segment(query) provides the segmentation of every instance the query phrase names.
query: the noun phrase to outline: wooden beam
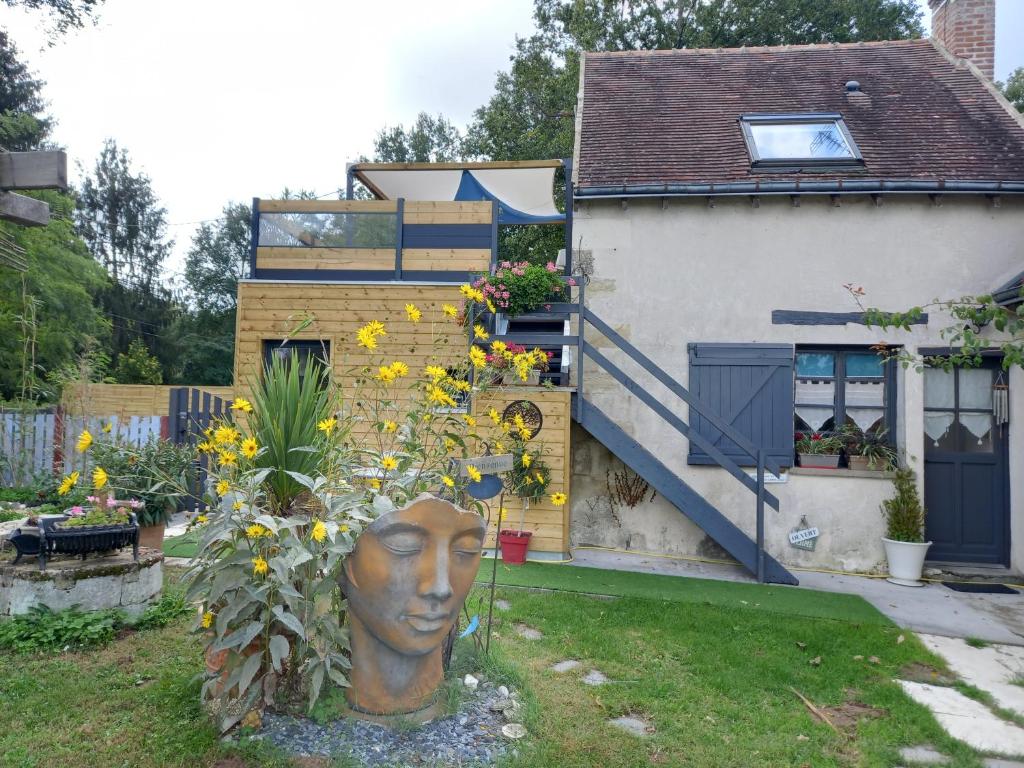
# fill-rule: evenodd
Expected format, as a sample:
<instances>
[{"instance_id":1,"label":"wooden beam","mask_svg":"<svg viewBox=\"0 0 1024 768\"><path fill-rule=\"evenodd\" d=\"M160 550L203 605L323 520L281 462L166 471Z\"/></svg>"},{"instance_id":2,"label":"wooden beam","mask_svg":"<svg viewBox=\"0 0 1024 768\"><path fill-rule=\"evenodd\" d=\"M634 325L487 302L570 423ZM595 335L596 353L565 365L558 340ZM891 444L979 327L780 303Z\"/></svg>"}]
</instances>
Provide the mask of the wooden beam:
<instances>
[{"instance_id":1,"label":"wooden beam","mask_svg":"<svg viewBox=\"0 0 1024 768\"><path fill-rule=\"evenodd\" d=\"M275 213L279 212L296 213L393 213L397 211L397 205L396 201L330 200L271 200L261 199L258 204L260 213Z\"/></svg>"},{"instance_id":2,"label":"wooden beam","mask_svg":"<svg viewBox=\"0 0 1024 768\"><path fill-rule=\"evenodd\" d=\"M352 169L357 172L364 171L421 170L454 170L497 169L518 169L562 167L562 160L558 159L551 160L495 161L476 162L392 163L356 163L352 165Z\"/></svg>"},{"instance_id":3,"label":"wooden beam","mask_svg":"<svg viewBox=\"0 0 1024 768\"><path fill-rule=\"evenodd\" d=\"M25 190L52 189L67 190L67 157L64 151L34 151L32 152L12 152L0 153L0 190L20 189Z\"/></svg>"},{"instance_id":4,"label":"wooden beam","mask_svg":"<svg viewBox=\"0 0 1024 768\"><path fill-rule=\"evenodd\" d=\"M46 226L50 220L50 211L47 203L28 197L10 192L0 191L0 220L9 221L26 226Z\"/></svg>"}]
</instances>

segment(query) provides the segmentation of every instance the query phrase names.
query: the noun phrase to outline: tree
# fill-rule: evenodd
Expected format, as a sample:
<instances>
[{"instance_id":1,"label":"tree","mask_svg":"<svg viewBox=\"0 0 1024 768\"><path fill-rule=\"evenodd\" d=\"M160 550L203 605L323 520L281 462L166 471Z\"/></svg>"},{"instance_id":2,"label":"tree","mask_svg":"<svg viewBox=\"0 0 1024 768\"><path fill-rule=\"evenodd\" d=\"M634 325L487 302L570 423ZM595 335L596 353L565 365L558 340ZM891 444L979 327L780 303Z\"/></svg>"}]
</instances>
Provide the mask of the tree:
<instances>
[{"instance_id":1,"label":"tree","mask_svg":"<svg viewBox=\"0 0 1024 768\"><path fill-rule=\"evenodd\" d=\"M171 251L174 242L166 237L166 209L159 205L150 180L144 173L133 173L127 150L119 149L114 139L107 139L95 165L93 175L85 178L79 200L79 206L76 217L79 230L93 254L105 267L117 283L151 293L159 278L161 265Z\"/></svg>"},{"instance_id":2,"label":"tree","mask_svg":"<svg viewBox=\"0 0 1024 768\"><path fill-rule=\"evenodd\" d=\"M97 303L97 296L110 283L107 274L91 257L85 244L75 233L72 224L67 217L54 216L46 227L27 228L0 222L0 231L23 250L27 268L23 273L0 265L0 399L20 397L23 390L32 398L52 399L60 395L48 383L47 374L73 365L78 356L97 343L109 345L110 327ZM53 210L71 210L73 203L68 197L54 192L31 193L46 201Z\"/></svg>"},{"instance_id":3,"label":"tree","mask_svg":"<svg viewBox=\"0 0 1024 768\"><path fill-rule=\"evenodd\" d=\"M115 373L115 377L118 383L127 384L161 384L163 379L160 362L150 354L144 343L138 339L134 339L129 345L128 350L119 357Z\"/></svg>"},{"instance_id":4,"label":"tree","mask_svg":"<svg viewBox=\"0 0 1024 768\"><path fill-rule=\"evenodd\" d=\"M407 130L400 124L394 127L384 127L374 140L375 162L448 162L464 159L463 146L463 137L459 130L442 115L438 114L436 118L421 111L412 127Z\"/></svg>"},{"instance_id":5,"label":"tree","mask_svg":"<svg viewBox=\"0 0 1024 768\"><path fill-rule=\"evenodd\" d=\"M50 30L51 46L55 37L62 35L72 29L80 29L84 27L86 22L90 20L95 24L96 18L95 13L105 0L3 0L7 6L12 7L20 6L33 10L42 10L50 17L52 25Z\"/></svg>"},{"instance_id":6,"label":"tree","mask_svg":"<svg viewBox=\"0 0 1024 768\"><path fill-rule=\"evenodd\" d=\"M24 151L40 148L52 129L52 120L44 114L45 103L41 95L44 82L34 78L28 67L18 59L18 49L5 30L0 29L0 146L11 151Z\"/></svg>"},{"instance_id":7,"label":"tree","mask_svg":"<svg viewBox=\"0 0 1024 768\"><path fill-rule=\"evenodd\" d=\"M1011 104L1020 112L1024 113L1024 67L1019 67L1012 72L1005 83L997 82L996 85Z\"/></svg>"},{"instance_id":8,"label":"tree","mask_svg":"<svg viewBox=\"0 0 1024 768\"><path fill-rule=\"evenodd\" d=\"M236 304L238 280L246 276L249 266L251 208L246 204L229 203L222 209L223 217L213 223L203 223L195 233L187 256L184 277L192 300L198 306L214 312L233 310Z\"/></svg>"}]
</instances>

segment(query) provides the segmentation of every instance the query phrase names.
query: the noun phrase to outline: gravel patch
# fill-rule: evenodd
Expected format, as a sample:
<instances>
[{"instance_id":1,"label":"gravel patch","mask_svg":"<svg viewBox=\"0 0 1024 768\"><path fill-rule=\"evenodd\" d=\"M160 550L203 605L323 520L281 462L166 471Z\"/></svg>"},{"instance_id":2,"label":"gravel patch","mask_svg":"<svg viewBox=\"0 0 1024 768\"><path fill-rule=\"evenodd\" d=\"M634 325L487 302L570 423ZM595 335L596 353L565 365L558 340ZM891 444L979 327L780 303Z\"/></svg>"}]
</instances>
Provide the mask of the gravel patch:
<instances>
[{"instance_id":1,"label":"gravel patch","mask_svg":"<svg viewBox=\"0 0 1024 768\"><path fill-rule=\"evenodd\" d=\"M646 737L655 731L649 722L639 717L627 715L608 720L609 724L635 736L642 737Z\"/></svg>"},{"instance_id":2,"label":"gravel patch","mask_svg":"<svg viewBox=\"0 0 1024 768\"><path fill-rule=\"evenodd\" d=\"M543 638L543 633L536 629L525 624L520 623L513 626L515 630L522 638L530 640L538 640Z\"/></svg>"},{"instance_id":3,"label":"gravel patch","mask_svg":"<svg viewBox=\"0 0 1024 768\"><path fill-rule=\"evenodd\" d=\"M583 681L586 685L593 686L599 686L608 682L607 676L603 673L595 669L596 670L591 670L584 676Z\"/></svg>"},{"instance_id":4,"label":"gravel patch","mask_svg":"<svg viewBox=\"0 0 1024 768\"><path fill-rule=\"evenodd\" d=\"M429 765L460 766L487 766L495 764L510 748L510 737L502 734L502 728L521 711L515 694L502 687L497 690L490 682L484 682L454 715L446 716L419 727L396 729L352 718L342 718L321 724L307 718L267 713L264 717L261 731L253 738L266 740L292 755L304 757L329 757L350 756L361 766L399 768Z\"/></svg>"},{"instance_id":5,"label":"gravel patch","mask_svg":"<svg viewBox=\"0 0 1024 768\"><path fill-rule=\"evenodd\" d=\"M556 663L549 668L553 672L561 674L569 672L580 668L583 665L578 660L564 660Z\"/></svg>"}]
</instances>

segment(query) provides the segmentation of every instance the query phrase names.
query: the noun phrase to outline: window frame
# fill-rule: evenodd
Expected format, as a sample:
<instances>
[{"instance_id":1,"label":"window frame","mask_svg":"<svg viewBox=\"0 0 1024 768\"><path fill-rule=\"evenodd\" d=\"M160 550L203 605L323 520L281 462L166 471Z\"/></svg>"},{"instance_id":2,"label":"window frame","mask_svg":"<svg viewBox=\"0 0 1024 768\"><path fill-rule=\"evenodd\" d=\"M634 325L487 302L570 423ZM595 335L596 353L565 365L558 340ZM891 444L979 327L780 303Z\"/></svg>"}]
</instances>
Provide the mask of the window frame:
<instances>
[{"instance_id":1,"label":"window frame","mask_svg":"<svg viewBox=\"0 0 1024 768\"><path fill-rule=\"evenodd\" d=\"M834 168L854 169L863 167L864 163L863 157L840 113L745 113L738 118L742 133L751 161L752 169L784 170L807 168L818 170ZM783 158L765 158L761 156L751 130L751 124L776 125L793 125L828 122L835 124L846 142L852 154L851 158L805 158L801 157Z\"/></svg>"},{"instance_id":2,"label":"window frame","mask_svg":"<svg viewBox=\"0 0 1024 768\"><path fill-rule=\"evenodd\" d=\"M793 416L794 448L795 454L795 436L798 431L805 431L797 427L796 423L798 403L796 393L797 379L804 378L830 379L835 383L833 429L815 431L821 434L837 434L841 426L846 423L846 395L845 386L847 381L876 381L876 377L857 377L847 378L846 373L846 354L862 354L872 351L872 347L863 345L841 345L797 344L794 348L794 412ZM883 361L883 373L884 399L882 410L884 427L887 431L884 441L893 449L897 448L895 431L897 415L897 364L894 357L890 356ZM834 355L833 377L800 377L798 370L798 358L801 353L830 353Z\"/></svg>"},{"instance_id":3,"label":"window frame","mask_svg":"<svg viewBox=\"0 0 1024 768\"><path fill-rule=\"evenodd\" d=\"M332 343L331 339L273 339L265 338L260 340L262 344L261 357L261 375L265 375L274 358L274 350L284 347L299 353L303 350L309 350L312 357L320 360L327 371L331 373L331 351ZM302 374L300 369L300 379Z\"/></svg>"}]
</instances>

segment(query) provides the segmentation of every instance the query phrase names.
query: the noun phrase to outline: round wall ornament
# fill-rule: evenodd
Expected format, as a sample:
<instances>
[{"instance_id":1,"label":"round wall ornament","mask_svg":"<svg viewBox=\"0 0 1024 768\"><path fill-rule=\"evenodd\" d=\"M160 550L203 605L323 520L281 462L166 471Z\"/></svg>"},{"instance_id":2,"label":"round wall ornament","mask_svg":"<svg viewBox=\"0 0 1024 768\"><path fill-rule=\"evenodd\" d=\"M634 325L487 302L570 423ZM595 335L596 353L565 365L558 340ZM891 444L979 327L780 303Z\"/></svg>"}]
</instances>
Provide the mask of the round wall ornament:
<instances>
[{"instance_id":1,"label":"round wall ornament","mask_svg":"<svg viewBox=\"0 0 1024 768\"><path fill-rule=\"evenodd\" d=\"M516 416L520 416L526 426L534 437L539 433L543 425L543 418L542 413L538 406L529 400L517 400L510 403L504 410L502 416L502 421L514 422Z\"/></svg>"}]
</instances>

